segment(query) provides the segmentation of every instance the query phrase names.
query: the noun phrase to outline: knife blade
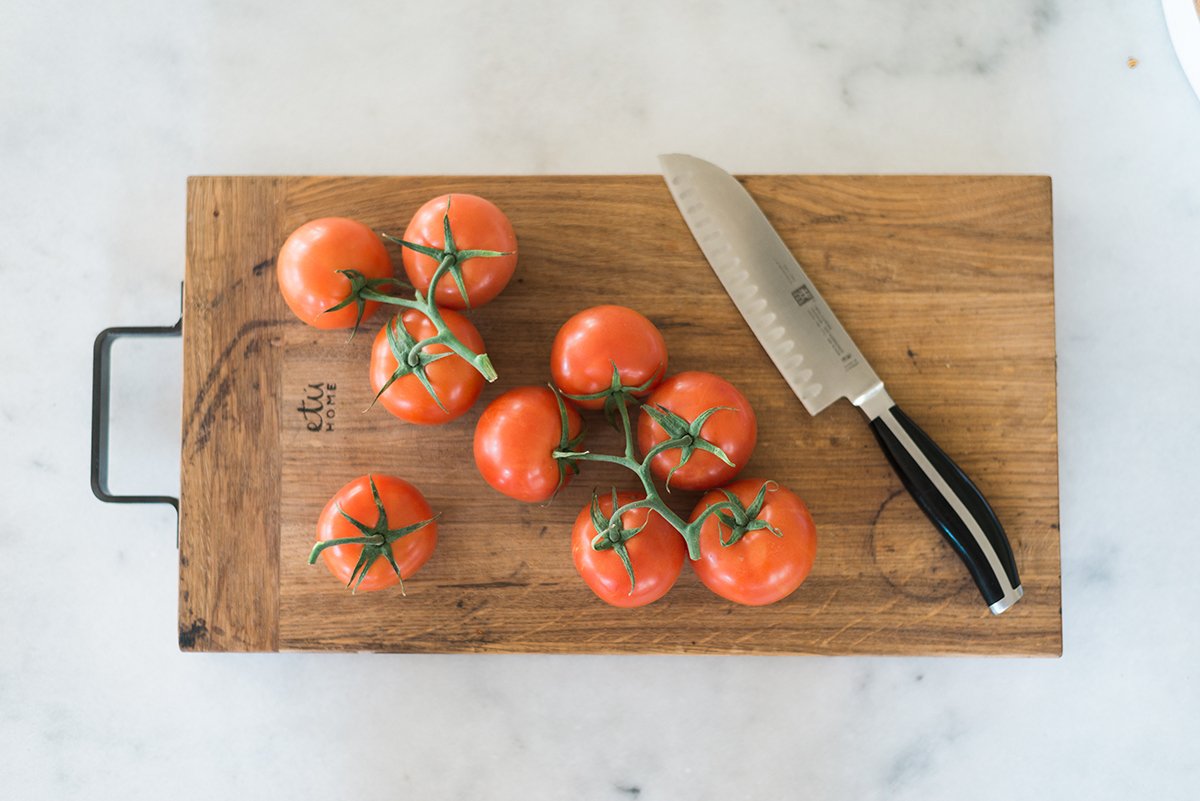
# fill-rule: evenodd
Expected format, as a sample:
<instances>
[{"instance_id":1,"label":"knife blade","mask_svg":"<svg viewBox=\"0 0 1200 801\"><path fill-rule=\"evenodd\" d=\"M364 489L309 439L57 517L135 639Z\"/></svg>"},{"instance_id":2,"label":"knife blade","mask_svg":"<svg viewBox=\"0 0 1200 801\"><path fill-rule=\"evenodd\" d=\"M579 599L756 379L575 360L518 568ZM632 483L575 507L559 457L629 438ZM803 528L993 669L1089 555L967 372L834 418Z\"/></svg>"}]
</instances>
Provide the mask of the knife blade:
<instances>
[{"instance_id":1,"label":"knife blade","mask_svg":"<svg viewBox=\"0 0 1200 801\"><path fill-rule=\"evenodd\" d=\"M683 154L660 155L660 162L670 192L697 244L753 333L808 412L814 416L839 399L846 398L863 411L884 453L921 509L948 540L967 567L993 615L1003 613L1024 595L1008 537L987 501L966 474L891 400L883 383L749 193L737 179L709 162Z\"/></svg>"}]
</instances>

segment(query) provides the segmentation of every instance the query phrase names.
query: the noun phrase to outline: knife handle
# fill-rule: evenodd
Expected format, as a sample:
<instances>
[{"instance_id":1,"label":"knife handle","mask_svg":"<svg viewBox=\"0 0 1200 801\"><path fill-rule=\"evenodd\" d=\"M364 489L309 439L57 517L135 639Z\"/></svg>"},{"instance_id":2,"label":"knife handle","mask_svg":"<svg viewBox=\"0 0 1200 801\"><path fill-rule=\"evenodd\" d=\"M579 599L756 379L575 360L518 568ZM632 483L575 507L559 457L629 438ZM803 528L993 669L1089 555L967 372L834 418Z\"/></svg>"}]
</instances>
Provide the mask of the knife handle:
<instances>
[{"instance_id":1,"label":"knife handle","mask_svg":"<svg viewBox=\"0 0 1200 801\"><path fill-rule=\"evenodd\" d=\"M1022 597L1023 592L1009 541L993 510L975 485L953 461L896 405L892 405L870 421L875 436L907 489L927 516L946 537L964 562L993 614L1000 614Z\"/></svg>"}]
</instances>

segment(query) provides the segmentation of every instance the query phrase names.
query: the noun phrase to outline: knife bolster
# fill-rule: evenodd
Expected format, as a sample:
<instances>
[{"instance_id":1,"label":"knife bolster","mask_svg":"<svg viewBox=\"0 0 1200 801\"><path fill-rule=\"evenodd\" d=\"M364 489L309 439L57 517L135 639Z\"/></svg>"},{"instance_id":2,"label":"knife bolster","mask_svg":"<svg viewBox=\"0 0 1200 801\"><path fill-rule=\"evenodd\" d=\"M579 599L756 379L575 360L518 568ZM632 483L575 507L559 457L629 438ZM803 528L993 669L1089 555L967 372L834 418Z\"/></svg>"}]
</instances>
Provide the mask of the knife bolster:
<instances>
[{"instance_id":1,"label":"knife bolster","mask_svg":"<svg viewBox=\"0 0 1200 801\"><path fill-rule=\"evenodd\" d=\"M882 414L896 405L887 392L883 383L881 381L861 396L852 399L853 404L861 409L870 421L874 421Z\"/></svg>"}]
</instances>

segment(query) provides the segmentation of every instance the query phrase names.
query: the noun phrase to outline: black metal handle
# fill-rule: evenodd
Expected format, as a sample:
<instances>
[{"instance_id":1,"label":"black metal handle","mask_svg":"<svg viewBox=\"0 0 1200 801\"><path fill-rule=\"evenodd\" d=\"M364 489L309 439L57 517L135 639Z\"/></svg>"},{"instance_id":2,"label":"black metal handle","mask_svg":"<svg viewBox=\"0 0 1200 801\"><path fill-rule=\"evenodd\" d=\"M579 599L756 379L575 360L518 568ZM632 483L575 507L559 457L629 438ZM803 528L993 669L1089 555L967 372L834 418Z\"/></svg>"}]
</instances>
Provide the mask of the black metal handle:
<instances>
[{"instance_id":1,"label":"black metal handle","mask_svg":"<svg viewBox=\"0 0 1200 801\"><path fill-rule=\"evenodd\" d=\"M178 521L179 499L171 496L130 495L114 495L108 491L108 460L110 361L112 343L118 338L127 336L146 337L180 336L182 331L182 317L174 326L114 327L106 329L97 336L94 345L91 467L91 481L92 491L99 500L111 503L163 503L171 505L175 509Z\"/></svg>"},{"instance_id":2,"label":"black metal handle","mask_svg":"<svg viewBox=\"0 0 1200 801\"><path fill-rule=\"evenodd\" d=\"M971 480L897 405L893 405L870 422L878 441L910 493L934 525L942 531L966 565L991 611L999 615L1022 597L1023 592L1010 544L1003 528L989 504Z\"/></svg>"}]
</instances>

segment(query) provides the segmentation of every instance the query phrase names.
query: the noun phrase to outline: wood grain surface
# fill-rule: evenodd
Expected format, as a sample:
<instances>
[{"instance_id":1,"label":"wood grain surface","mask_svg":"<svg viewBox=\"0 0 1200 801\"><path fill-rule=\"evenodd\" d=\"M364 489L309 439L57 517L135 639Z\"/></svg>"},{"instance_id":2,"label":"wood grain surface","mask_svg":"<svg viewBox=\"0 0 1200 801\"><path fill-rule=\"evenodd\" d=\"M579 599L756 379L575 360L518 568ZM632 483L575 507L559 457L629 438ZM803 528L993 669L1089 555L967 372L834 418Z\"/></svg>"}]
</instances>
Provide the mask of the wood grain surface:
<instances>
[{"instance_id":1,"label":"wood grain surface","mask_svg":"<svg viewBox=\"0 0 1200 801\"><path fill-rule=\"evenodd\" d=\"M751 176L743 180L904 409L976 480L1008 530L1027 595L1000 618L990 615L961 563L903 491L858 411L846 401L810 418L776 371L720 287L657 176L558 177L196 178L189 182L188 258L184 324L185 381L181 518L180 645L193 650L361 650L415 652L961 654L1058 655L1061 649L1051 190L1045 177ZM668 342L671 372L704 368L739 385L759 416L759 445L744 474L776 479L806 498L818 527L818 557L811 577L791 598L767 608L741 608L711 595L688 569L664 600L639 610L617 610L597 601L574 573L567 534L594 487L634 486L619 468L592 465L548 507L519 504L492 491L475 472L470 452L474 425L485 404L509 386L546 382L553 332L574 311L602 302L632 305L658 323ZM515 280L497 300L473 314L500 375L473 411L446 427L409 426L368 405L367 353L382 313L351 343L342 332L316 332L291 317L277 292L272 259L289 231L315 216L349 216L397 234L423 200L448 191L487 195L508 213L519 236L520 260ZM318 512L340 485L366 472L393 473L416 483L441 516L438 552L407 585L408 591L351 595L322 568L306 564ZM592 417L589 448L615 448L620 438ZM676 492L669 503L688 512L698 495ZM316 408L327 425L310 431Z\"/></svg>"}]
</instances>

